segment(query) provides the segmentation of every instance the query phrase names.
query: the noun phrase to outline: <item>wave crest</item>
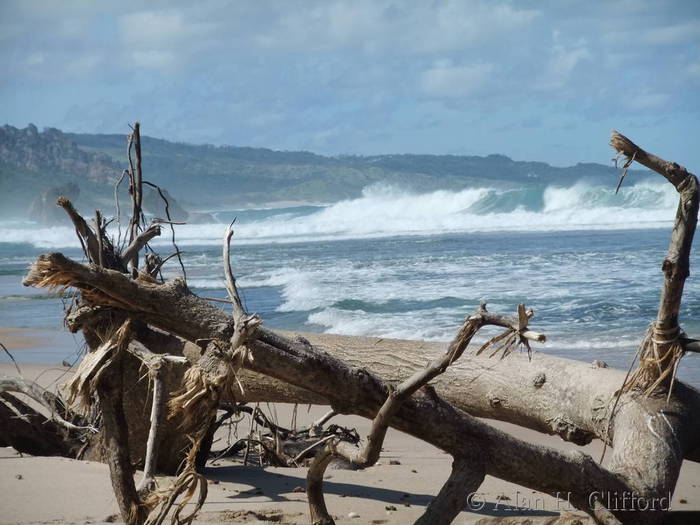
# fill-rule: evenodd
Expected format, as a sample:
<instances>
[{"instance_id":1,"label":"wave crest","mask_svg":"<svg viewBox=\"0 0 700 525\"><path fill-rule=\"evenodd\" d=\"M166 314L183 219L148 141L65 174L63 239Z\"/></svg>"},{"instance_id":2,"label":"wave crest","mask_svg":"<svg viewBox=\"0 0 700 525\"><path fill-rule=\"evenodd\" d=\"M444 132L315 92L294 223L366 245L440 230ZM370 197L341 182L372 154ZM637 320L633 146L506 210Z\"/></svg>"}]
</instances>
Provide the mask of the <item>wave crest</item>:
<instances>
[{"instance_id":1,"label":"wave crest","mask_svg":"<svg viewBox=\"0 0 700 525\"><path fill-rule=\"evenodd\" d=\"M654 228L667 226L673 218L677 196L670 184L645 182L625 187L616 196L612 187L606 188L580 181L570 186L527 187L504 189L491 186L454 191L442 190L420 193L410 192L394 186L376 185L365 188L361 197L338 202L328 206L310 206L265 210L252 216L242 211L236 235L237 243L299 242L409 235L430 235L446 233L509 231L551 231ZM44 248L75 246L73 227L29 228L27 223L13 222L0 223L0 238L5 242L29 243ZM218 224L184 225L177 230L178 244L187 246L220 244L225 226ZM154 245L164 245L169 242L166 235L153 241Z\"/></svg>"}]
</instances>

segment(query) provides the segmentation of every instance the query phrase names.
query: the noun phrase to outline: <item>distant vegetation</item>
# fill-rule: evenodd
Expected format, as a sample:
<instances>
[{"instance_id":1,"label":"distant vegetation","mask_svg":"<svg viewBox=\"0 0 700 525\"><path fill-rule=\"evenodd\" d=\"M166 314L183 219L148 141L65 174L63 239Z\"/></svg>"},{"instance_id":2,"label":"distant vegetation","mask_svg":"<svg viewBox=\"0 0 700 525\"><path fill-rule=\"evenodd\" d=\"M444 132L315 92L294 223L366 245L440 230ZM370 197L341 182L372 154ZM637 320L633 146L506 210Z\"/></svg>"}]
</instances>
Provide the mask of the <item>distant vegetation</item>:
<instances>
[{"instance_id":1,"label":"distant vegetation","mask_svg":"<svg viewBox=\"0 0 700 525\"><path fill-rule=\"evenodd\" d=\"M581 164L561 169L541 162L514 161L504 155L474 156L436 155L322 156L307 152L284 152L260 148L182 144L142 136L144 177L168 190L173 197L188 210L259 206L292 201L326 203L359 196L363 188L381 182L420 192L488 185L510 186L559 184L568 185L584 177L605 177L608 183L620 174L612 167L595 164ZM86 209L98 207L113 211L113 187L126 165L126 139L124 134L105 135L65 133L52 127L40 132L31 124L22 130L8 125L0 128L0 204L3 215L26 215L32 202L46 190L73 183L79 186L78 206Z\"/></svg>"}]
</instances>

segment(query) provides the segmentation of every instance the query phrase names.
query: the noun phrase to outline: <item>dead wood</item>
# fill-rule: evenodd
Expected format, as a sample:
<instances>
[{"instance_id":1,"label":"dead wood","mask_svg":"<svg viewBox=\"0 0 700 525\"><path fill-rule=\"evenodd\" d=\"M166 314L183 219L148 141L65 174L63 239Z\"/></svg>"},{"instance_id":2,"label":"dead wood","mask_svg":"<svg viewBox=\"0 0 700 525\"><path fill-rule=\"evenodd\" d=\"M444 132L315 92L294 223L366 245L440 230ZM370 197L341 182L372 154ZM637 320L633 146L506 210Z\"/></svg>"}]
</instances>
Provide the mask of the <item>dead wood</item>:
<instances>
[{"instance_id":1,"label":"dead wood","mask_svg":"<svg viewBox=\"0 0 700 525\"><path fill-rule=\"evenodd\" d=\"M334 346L320 345L265 329L257 316L245 313L230 263L231 228L224 234L224 270L233 316L191 293L184 280L154 281L158 261L147 264L145 272L138 269L138 253L148 241L141 211L142 172L138 123L129 138L129 173L132 202L129 247L120 257L106 241L99 214L94 233L76 212L70 215L93 265L82 265L59 254L40 255L23 281L27 285L52 288L74 287L80 291L81 302L71 315L71 329L82 329L91 347L72 388L87 403L96 392L103 411L103 427L113 485L125 522L142 524L151 508L148 524L160 524L173 508L175 522L190 522L206 495L206 483L195 470L220 404L246 400L329 403L333 414L357 414L373 420L369 437L357 445L329 434L313 445L318 451L308 473L308 490L311 516L314 523L333 523L323 501L323 471L335 455L362 466L376 462L388 425L409 433L451 454L455 459L450 477L419 523L449 523L487 474L550 494L568 493L569 501L599 523L659 523L663 518L663 507L625 508L622 502L630 493L649 505L673 492L683 457L697 459L700 454L700 393L682 384L668 388L684 346L693 344L678 328L678 315L698 208L697 179L681 167L654 157L617 133L610 143L628 158L627 166L634 160L659 171L680 191L681 199L664 268L665 278L659 313L642 352L643 360L632 384L620 392L622 372L530 353L530 341L543 341L545 336L527 328L533 314L521 304L515 317L496 316L482 305L466 322L441 356L432 360L436 346L356 338L335 338ZM152 370L154 389L143 486L153 488L153 459L165 424L176 422L192 442L183 471L172 488L138 494L134 485L128 431L122 398L126 394L124 368L129 359ZM563 452L519 440L488 425L474 416L490 417L557 434L578 444L598 437L614 447L608 469L581 452ZM161 416L165 389L157 377L165 365L186 368L179 390L168 400L168 419ZM153 352L156 347L143 340L162 333L186 345L198 345L185 364L180 352ZM490 324L506 329L473 353L465 351L475 332ZM180 517L186 503L199 491L193 514ZM665 396L641 396L637 386L647 393L661 389ZM527 355L512 351L519 345L527 350Z\"/></svg>"},{"instance_id":2,"label":"dead wood","mask_svg":"<svg viewBox=\"0 0 700 525\"><path fill-rule=\"evenodd\" d=\"M160 235L161 233L160 221L154 221L142 232L137 235L124 250L121 255L122 259L126 265L130 265L138 267L138 253L145 247L147 243L155 237Z\"/></svg>"},{"instance_id":3,"label":"dead wood","mask_svg":"<svg viewBox=\"0 0 700 525\"><path fill-rule=\"evenodd\" d=\"M87 441L87 437L84 432L78 432L70 430L23 401L7 391L1 391L0 396L0 443L4 446L11 446L19 452L39 456L60 456L77 457Z\"/></svg>"},{"instance_id":4,"label":"dead wood","mask_svg":"<svg viewBox=\"0 0 700 525\"><path fill-rule=\"evenodd\" d=\"M137 525L143 523L146 515L146 511L138 494L134 482L134 472L130 459L127 426L122 403L123 381L123 372L120 355L111 361L109 373L103 374L99 378L96 390L102 413L104 443L105 449L110 451L107 455L107 461L109 465L112 485L123 519L127 525Z\"/></svg>"},{"instance_id":5,"label":"dead wood","mask_svg":"<svg viewBox=\"0 0 700 525\"><path fill-rule=\"evenodd\" d=\"M679 325L679 315L685 279L690 275L690 253L697 222L700 193L696 176L690 173L683 167L673 162L667 161L647 152L616 131L613 131L610 142L611 146L620 154L626 157L629 164L634 160L665 177L676 189L680 196L675 220L668 249L662 265L664 279L657 318L651 327L642 345L639 367L626 385L626 389L637 388L649 395L659 388L662 392L669 391L679 362L685 351L682 339L685 335Z\"/></svg>"},{"instance_id":6,"label":"dead wood","mask_svg":"<svg viewBox=\"0 0 700 525\"><path fill-rule=\"evenodd\" d=\"M458 457L473 449L481 450L486 460L486 473L547 493L572 492L571 503L590 513L589 495L595 493L620 494L633 492L651 498L673 488L680 462L698 431L698 421L689 407L700 407L697 392L680 385L668 405L656 406L654 400L640 401L631 396L618 412L611 434L623 446L625 439L633 439L634 460L614 461L614 470L608 471L583 454L568 454L523 442L494 429L457 409L436 395L415 395L404 402L392 420L391 426L416 436ZM40 257L25 279L27 283L53 282L60 275L61 285L76 286L89 294L97 304L129 304L130 312L156 327L192 341L205 339L209 341L197 365L197 376L204 381L218 378L217 382L207 382L210 402L221 399L222 389L231 387L234 379L220 372L221 346L228 343L234 330L232 318L219 309L196 297L179 281L159 285L131 279L124 274L108 270L96 271L55 253ZM389 386L367 369L356 369L307 343L293 341L259 326L249 348L250 354L246 368L315 393L340 413L353 413L373 419L389 394ZM533 364L542 359L555 370L569 371L560 378L555 374L546 381L546 390L530 377L528 391L547 390L552 405L560 404L561 392L567 391L569 397L579 395L569 388L589 376L591 383L604 384L599 373L611 373L606 369L594 369L585 364L534 356ZM669 438L660 440L646 431L649 414L658 414L661 407L670 424L664 435L665 422L660 416L652 421L657 434ZM491 360L490 369L515 359L508 373L522 367L516 353L495 365ZM605 437L606 425L588 425ZM611 381L608 403L612 400L616 382ZM492 409L489 414L497 419L501 413L499 408ZM519 375L526 379L532 371L521 371ZM643 458L668 459L652 463ZM469 355L469 363L483 358ZM540 421L540 425L549 428L550 421ZM338 393L338 384L344 385L342 395ZM221 377L229 377L230 383L225 383Z\"/></svg>"},{"instance_id":7,"label":"dead wood","mask_svg":"<svg viewBox=\"0 0 700 525\"><path fill-rule=\"evenodd\" d=\"M337 456L361 467L371 466L378 460L387 430L392 419L405 401L431 380L441 374L460 357L473 337L484 324L496 324L500 326L507 326L506 334L514 333L524 339L527 328L527 318L523 304L519 308L519 323L514 326L511 320L489 314L483 302L474 314L466 318L464 324L441 358L430 363L422 370L416 372L395 388L390 386L386 400L377 413L373 420L369 435L362 446L356 447L331 439L326 443L322 452L316 456L309 469L307 476L307 491L312 521L313 525L332 525L334 521L328 512L324 500L322 484L326 468L332 458ZM469 493L475 491L483 480L485 474L484 463L473 450L469 460L464 456L456 459L452 474L438 496L417 523L450 524L464 506ZM544 336L539 334L535 339L544 341ZM503 335L493 339L502 339Z\"/></svg>"},{"instance_id":8,"label":"dead wood","mask_svg":"<svg viewBox=\"0 0 700 525\"><path fill-rule=\"evenodd\" d=\"M149 367L149 376L153 382L152 408L150 418L150 427L147 444L143 475L142 479L137 488L138 492L152 492L157 487L155 478L156 470L156 463L158 455L158 449L160 442L161 425L164 413L165 403L165 397L163 375L161 369L163 365L163 361L154 361Z\"/></svg>"},{"instance_id":9,"label":"dead wood","mask_svg":"<svg viewBox=\"0 0 700 525\"><path fill-rule=\"evenodd\" d=\"M357 444L361 440L356 430L333 424L329 425L325 428L322 427L335 413L331 411L308 427L288 429L283 427L270 420L258 406L252 407L242 403L237 404L223 403L218 408L224 410L224 414L218 416L215 422L209 427L207 439L213 437L214 432L224 424L232 415L249 414L258 431L251 432L251 437L239 439L235 442L221 451L211 452L210 456L215 459L232 456L246 449L250 449L249 445L253 443L258 447L263 464L281 467L293 467L305 465L307 459L314 457L318 448L331 439L335 439L353 444ZM207 458L199 458L202 468Z\"/></svg>"},{"instance_id":10,"label":"dead wood","mask_svg":"<svg viewBox=\"0 0 700 525\"><path fill-rule=\"evenodd\" d=\"M129 229L129 243L131 244L138 236L140 229L140 224L142 217L142 193L143 182L141 161L140 122L135 122L132 128L132 132L128 138L127 154L129 162L129 169L128 173L130 181L129 191L132 199L132 210ZM132 148L135 150L136 160L136 164L135 169L131 154ZM133 266L138 268L138 262Z\"/></svg>"},{"instance_id":11,"label":"dead wood","mask_svg":"<svg viewBox=\"0 0 700 525\"><path fill-rule=\"evenodd\" d=\"M429 504L424 513L414 524L418 525L449 524L463 510L468 501L469 495L475 493L485 478L484 460L478 456L478 452L472 451L470 456L458 457L454 459L449 477L434 500Z\"/></svg>"},{"instance_id":12,"label":"dead wood","mask_svg":"<svg viewBox=\"0 0 700 525\"><path fill-rule=\"evenodd\" d=\"M80 214L75 209L70 201L65 197L60 197L57 201L57 205L64 209L73 223L78 237L89 260L93 262L98 262L100 257L99 254L100 250L99 246L99 242L95 234Z\"/></svg>"}]
</instances>

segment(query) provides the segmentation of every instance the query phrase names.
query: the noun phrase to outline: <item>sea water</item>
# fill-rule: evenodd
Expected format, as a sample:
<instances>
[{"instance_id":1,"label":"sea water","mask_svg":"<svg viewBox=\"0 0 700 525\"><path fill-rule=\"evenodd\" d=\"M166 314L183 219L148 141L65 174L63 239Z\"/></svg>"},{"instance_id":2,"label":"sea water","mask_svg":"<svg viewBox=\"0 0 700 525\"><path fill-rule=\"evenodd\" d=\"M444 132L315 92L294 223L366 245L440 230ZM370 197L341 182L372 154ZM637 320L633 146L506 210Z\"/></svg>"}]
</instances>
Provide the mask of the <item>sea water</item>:
<instances>
[{"instance_id":1,"label":"sea water","mask_svg":"<svg viewBox=\"0 0 700 525\"><path fill-rule=\"evenodd\" d=\"M324 206L216 211L214 224L176 226L176 243L182 251L189 287L202 297L225 298L220 246L227 223L236 218L231 258L248 311L260 313L267 327L376 337L450 341L463 321L484 299L491 311L513 315L521 301L536 311L529 326L548 335L547 343L534 345L535 351L586 361L601 360L616 368L628 368L649 323L655 319L663 277L660 268L667 247L678 197L670 184L648 182L626 186L615 196L614 181L609 187L577 181L569 185L504 189L488 185L461 191L408 192L389 186L369 186L361 197ZM79 259L83 258L71 225L39 226L23 221L0 221L0 326L60 330L69 292L60 297L20 285L27 266L41 253L54 250ZM699 261L697 252L692 258L681 311L681 324L690 337L700 337L700 282L692 273ZM682 359L679 376L700 388L700 358L691 354ZM165 257L174 251L168 227L151 246ZM40 358L58 363L77 352L78 338L73 349L61 348ZM182 274L178 261L173 257L164 270L165 279ZM19 361L30 359L31 353L14 352ZM118 240L118 227L113 223L110 233ZM479 342L496 331L478 337Z\"/></svg>"}]
</instances>

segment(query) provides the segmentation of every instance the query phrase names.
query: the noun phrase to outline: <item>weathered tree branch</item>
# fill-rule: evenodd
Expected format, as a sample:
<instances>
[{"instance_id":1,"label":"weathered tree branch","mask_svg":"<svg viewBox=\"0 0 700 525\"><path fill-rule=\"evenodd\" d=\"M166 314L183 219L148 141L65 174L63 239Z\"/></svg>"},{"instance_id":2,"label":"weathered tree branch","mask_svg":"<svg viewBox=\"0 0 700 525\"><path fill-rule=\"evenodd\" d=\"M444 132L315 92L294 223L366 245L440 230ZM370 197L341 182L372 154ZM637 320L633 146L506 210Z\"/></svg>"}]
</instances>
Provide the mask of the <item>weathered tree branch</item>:
<instances>
[{"instance_id":1,"label":"weathered tree branch","mask_svg":"<svg viewBox=\"0 0 700 525\"><path fill-rule=\"evenodd\" d=\"M691 444L690 436L698 435L698 420L683 406L700 406L697 393L679 385L667 409L680 415L668 418L679 440L656 446L657 438L647 433L635 432L637 456L634 461L619 461L617 473L606 471L586 455L566 454L520 441L488 426L434 396L412 397L405 402L392 420L392 426L416 436L458 457L473 449L483 450L488 474L551 494L563 491L572 492L572 503L588 511L588 495L596 491L619 493L634 491L645 497L657 497L659 489L672 490L677 471L651 476L648 469L666 469L666 464L640 462L641 444L664 457L680 459ZM232 319L221 310L192 295L180 281L158 284L132 280L120 273L107 270L97 272L57 254L40 256L24 281L28 283L53 283L78 287L97 304L119 304L126 311L162 329L191 341L215 339L228 342L234 330ZM246 368L314 392L341 413L354 413L373 419L388 395L387 385L367 370L351 368L331 355L319 351L308 343L291 341L259 326L254 340L248 344L252 356L246 363ZM587 390L575 390L591 376L591 395L605 386L599 374L620 375L604 369L588 369L585 364L573 364L559 359L538 357L531 362L545 361L550 366L544 388L539 377L527 379L531 371L524 370L516 354L509 383L522 376L535 396L538 391L548 390L559 405L559 412L568 408L561 393L566 391L572 405L602 402L604 410L615 392L614 380L610 384L609 398L585 400ZM611 435L622 443L630 428L646 428L648 414L659 412L651 399L647 407L630 397L616 416L627 420L624 426L613 425ZM490 361L488 368L503 367L511 358L496 362ZM484 411L482 415L501 416L500 408ZM662 480L655 487L641 478ZM603 423L589 425L593 428L607 428ZM481 360L470 355L469 365ZM549 427L550 422L540 421L541 427ZM480 401L493 406L493 399ZM635 483L623 481L629 477L635 479ZM343 385L342 394L338 392L338 385Z\"/></svg>"},{"instance_id":2,"label":"weathered tree branch","mask_svg":"<svg viewBox=\"0 0 700 525\"><path fill-rule=\"evenodd\" d=\"M697 178L683 167L673 162L669 162L647 152L616 131L613 131L610 142L611 146L620 154L632 159L664 176L676 189L680 196L674 225L668 249L662 267L664 278L657 318L647 339L643 344L639 368L631 378L626 388L639 388L649 394L660 386L664 392L670 389L677 365L684 352L680 339L682 335L678 320L685 281L690 272L690 254L697 221L700 198L700 190Z\"/></svg>"},{"instance_id":3,"label":"weathered tree branch","mask_svg":"<svg viewBox=\"0 0 700 525\"><path fill-rule=\"evenodd\" d=\"M8 392L0 392L0 442L5 446L11 446L21 453L26 453L38 456L61 456L76 457L84 447L88 437L84 431L76 432L67 429L46 416Z\"/></svg>"},{"instance_id":4,"label":"weathered tree branch","mask_svg":"<svg viewBox=\"0 0 700 525\"><path fill-rule=\"evenodd\" d=\"M508 329L521 335L526 332L528 317L522 304L518 307L519 317L517 326L513 327L512 320L488 312L483 301L475 314L466 318L462 326L442 357L431 362L422 370L417 371L395 388L390 386L388 396L372 421L370 432L364 444L359 447L352 447L337 441L329 441L322 453L317 455L309 469L307 476L307 490L313 525L332 525L334 522L325 505L322 487L322 479L330 457L339 456L360 467L372 466L379 458L387 430L393 417L401 407L415 392L437 376L443 374L462 354L475 334L484 324L506 325ZM466 460L462 456L440 494L433 503L430 511L423 516L423 523L450 524L465 503L467 491L461 497L462 505L458 505L455 493L465 486L476 490L484 476L483 460L476 461L475 474L467 474ZM536 339L544 341L544 335L537 334ZM472 457L476 459L476 454L472 452Z\"/></svg>"},{"instance_id":5,"label":"weathered tree branch","mask_svg":"<svg viewBox=\"0 0 700 525\"><path fill-rule=\"evenodd\" d=\"M86 399L95 389L103 409L103 421L113 485L126 523L141 524L153 501L142 504L134 485L121 396L124 392L122 362L135 356L153 371L154 392L142 487L152 488L160 430L164 387L160 377L165 361L184 362L179 355L155 355L129 330L129 317L148 334L160 330L200 346L191 356L181 391L169 403L171 417L180 418L193 443L183 472L149 524L161 524L181 493L185 496L174 512L175 521L199 485L198 510L206 494L206 484L194 467L203 439L221 401L236 400L235 381L251 386L240 397L290 401L309 400L330 404L334 413L354 413L374 420L367 441L360 447L331 436L314 446L323 446L309 470L309 503L314 523L333 523L323 501L323 472L334 454L364 466L376 462L389 425L422 439L452 454L455 459L450 477L419 523L449 523L463 506L467 493L476 489L487 474L554 495L568 491L569 501L601 523L658 523L664 515L639 508L620 510L619 499L633 493L641 502L666 497L673 491L683 457L700 457L700 394L680 383L670 391L678 360L693 344L678 327L678 315L698 210L698 180L683 168L653 156L615 132L610 143L627 158L625 169L635 160L659 172L675 186L681 196L672 237L663 268L665 276L658 317L642 346L642 364L621 395L619 409L612 413L621 374L530 353L529 341L544 341L544 336L527 328L532 312L519 305L517 317L502 317L487 312L484 305L466 321L443 355L423 366L429 355L414 350L435 348L412 342L413 352L395 352L404 342L389 342L392 352L378 352L379 341L337 338L332 355L303 338L293 340L259 326L259 317L245 313L230 265L231 228L226 231L223 254L227 288L233 307L233 317L192 294L181 279L161 284L138 270L138 253L152 237L149 231L141 232L142 178L139 124L135 124L128 146L133 214L130 225L130 243L123 260L133 268L130 279L103 231L103 221L98 212L95 234L69 204L67 208L89 259L100 266L84 266L55 253L39 257L25 279L25 285L79 288L83 304L70 316L73 329L83 328L93 349L81 365L76 386ZM609 468L603 468L585 454L564 452L523 442L476 419L474 415L503 419L585 444L596 436L611 444L614 451ZM475 332L486 325L500 326L506 330L458 363ZM648 393L666 387L668 398L638 396L639 385ZM490 347L503 358L492 361L480 353ZM527 349L527 360L512 351L519 343ZM344 346L348 343L366 347L362 353ZM145 273L158 271L155 258ZM132 147L136 149L136 168L131 158ZM114 333L115 320L125 325Z\"/></svg>"},{"instance_id":6,"label":"weathered tree branch","mask_svg":"<svg viewBox=\"0 0 700 525\"><path fill-rule=\"evenodd\" d=\"M161 235L161 230L160 221L153 221L145 230L136 236L122 253L121 256L126 266L131 265L137 265L139 252L155 237Z\"/></svg>"},{"instance_id":7,"label":"weathered tree branch","mask_svg":"<svg viewBox=\"0 0 700 525\"><path fill-rule=\"evenodd\" d=\"M109 373L102 375L96 390L102 412L104 440L104 446L110 450L107 459L110 469L112 485L122 516L127 525L140 525L144 520L147 513L138 494L134 483L133 470L130 459L127 429L127 422L125 418L122 404L123 390L123 374L121 364L121 355L115 360L111 362Z\"/></svg>"},{"instance_id":8,"label":"weathered tree branch","mask_svg":"<svg viewBox=\"0 0 700 525\"><path fill-rule=\"evenodd\" d=\"M567 440L584 445L596 437L607 439L605 415L609 403L622 382L624 374L612 369L589 368L578 362L550 357L540 353L524 364L516 355L497 363L485 356L469 355L468 359L454 364L445 374L436 379L436 387L452 403L476 416L498 419L548 433L555 433ZM121 273L107 270L98 273L59 254L41 255L23 281L25 285L40 286L77 286L85 297L97 305L104 304L137 314L141 320L190 341L209 340L214 336L228 342L234 331L234 320L222 310L198 298L179 280L158 284L134 281ZM365 367L396 383L413 372L424 368L427 356L444 352L444 345L358 337L336 337L337 344L330 344L315 334L305 334L309 341L321 340L322 349L354 366ZM284 401L306 403L329 403L322 395L251 374L244 369L240 371L241 380L248 385L244 399L251 401ZM263 326L258 331L268 333Z\"/></svg>"},{"instance_id":9,"label":"weathered tree branch","mask_svg":"<svg viewBox=\"0 0 700 525\"><path fill-rule=\"evenodd\" d=\"M233 307L233 314L235 329L230 341L231 347L230 352L235 352L251 338L262 321L256 314L251 315L247 315L240 298L235 279L231 268L230 259L230 242L234 232L231 226L226 229L223 251L224 270L226 283L226 288Z\"/></svg>"},{"instance_id":10,"label":"weathered tree branch","mask_svg":"<svg viewBox=\"0 0 700 525\"><path fill-rule=\"evenodd\" d=\"M152 492L156 487L155 473L160 439L159 433L163 417L165 404L164 385L161 369L162 362L155 362L149 366L149 374L153 381L153 385L152 408L150 418L151 424L148 437L146 453L143 476L137 488L137 492L141 493L148 492Z\"/></svg>"},{"instance_id":11,"label":"weathered tree branch","mask_svg":"<svg viewBox=\"0 0 700 525\"><path fill-rule=\"evenodd\" d=\"M34 382L17 377L3 376L0 376L0 393L9 392L14 392L24 394L48 410L50 415L49 418L56 423L71 431L85 431L96 432L96 428L89 426L78 426L64 419L65 413L65 409L60 402L49 392L44 389Z\"/></svg>"},{"instance_id":12,"label":"weathered tree branch","mask_svg":"<svg viewBox=\"0 0 700 525\"><path fill-rule=\"evenodd\" d=\"M140 123L136 122L129 137L127 149L127 154L129 162L129 172L130 184L129 189L132 199L132 211L129 230L129 244L131 244L137 239L140 228L140 223L142 219L142 198L143 192L142 188L143 182L141 161ZM132 258L132 268L138 270L138 251L134 262ZM134 167L131 155L132 147L135 151L136 159L136 166Z\"/></svg>"},{"instance_id":13,"label":"weathered tree branch","mask_svg":"<svg viewBox=\"0 0 700 525\"><path fill-rule=\"evenodd\" d=\"M65 197L59 197L57 201L57 205L65 210L75 227L77 235L83 246L84 252L91 262L98 263L100 259L100 243L95 234L84 219L75 209L70 201Z\"/></svg>"},{"instance_id":14,"label":"weathered tree branch","mask_svg":"<svg viewBox=\"0 0 700 525\"><path fill-rule=\"evenodd\" d=\"M467 457L458 457L454 459L449 477L434 500L429 504L424 513L415 523L415 525L425 525L450 524L464 508L468 501L468 497L478 489L485 477L484 461L475 450Z\"/></svg>"}]
</instances>

